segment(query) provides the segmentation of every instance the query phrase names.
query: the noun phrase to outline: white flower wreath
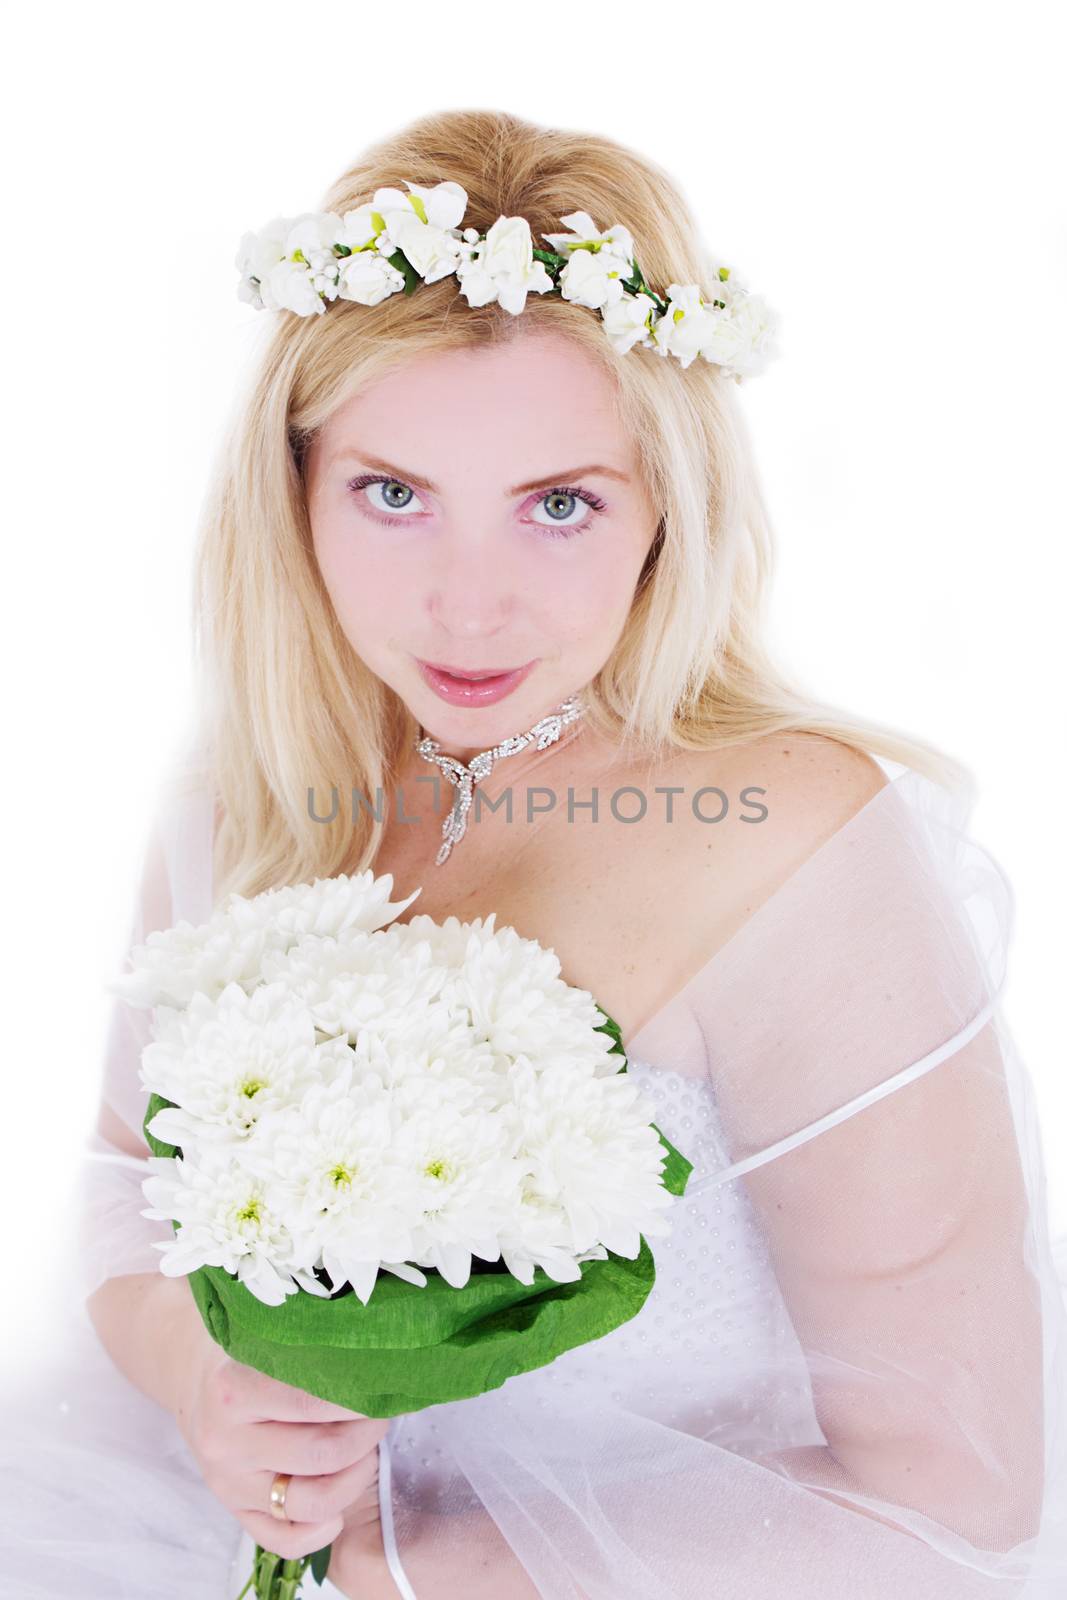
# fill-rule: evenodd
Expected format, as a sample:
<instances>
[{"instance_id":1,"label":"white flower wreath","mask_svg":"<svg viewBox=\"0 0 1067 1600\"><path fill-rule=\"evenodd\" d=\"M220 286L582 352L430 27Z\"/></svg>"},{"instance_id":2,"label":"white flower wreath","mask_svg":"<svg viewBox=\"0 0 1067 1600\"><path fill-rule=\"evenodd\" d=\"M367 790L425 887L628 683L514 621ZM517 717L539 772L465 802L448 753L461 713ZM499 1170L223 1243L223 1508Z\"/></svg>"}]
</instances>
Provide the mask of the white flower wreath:
<instances>
[{"instance_id":1,"label":"white flower wreath","mask_svg":"<svg viewBox=\"0 0 1067 1600\"><path fill-rule=\"evenodd\" d=\"M697 285L669 284L666 299L648 286L635 259L632 234L618 222L601 233L587 213L578 210L559 219L572 231L542 235L552 250L535 249L528 221L518 216L499 216L485 235L460 226L468 198L463 186L448 180L427 188L405 180L409 193L393 187L378 188L371 201L345 213L315 212L276 220L243 236L235 262L241 274L238 296L258 309L287 310L302 316L321 314L332 301L347 300L373 307L388 296L455 273L461 293L473 308L495 301L513 315L523 311L528 293L559 292L563 298L599 311L611 345L622 355L638 344L677 358L685 368L699 355L736 379L759 373L778 352L773 340L778 321L760 297L750 295L725 266L719 266L713 296L706 299Z\"/></svg>"}]
</instances>

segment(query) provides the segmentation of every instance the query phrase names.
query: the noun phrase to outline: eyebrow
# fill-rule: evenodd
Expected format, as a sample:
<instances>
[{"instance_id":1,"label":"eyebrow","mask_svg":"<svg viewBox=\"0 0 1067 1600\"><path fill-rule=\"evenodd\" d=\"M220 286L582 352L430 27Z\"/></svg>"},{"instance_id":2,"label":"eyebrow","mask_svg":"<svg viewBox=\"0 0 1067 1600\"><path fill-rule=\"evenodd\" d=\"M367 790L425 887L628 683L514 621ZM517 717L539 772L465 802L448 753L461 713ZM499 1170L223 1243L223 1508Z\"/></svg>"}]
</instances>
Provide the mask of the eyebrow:
<instances>
[{"instance_id":1,"label":"eyebrow","mask_svg":"<svg viewBox=\"0 0 1067 1600\"><path fill-rule=\"evenodd\" d=\"M627 474L610 466L599 464L593 464L546 475L512 487L505 493L512 495L524 493L556 483L598 474L625 483L631 482ZM354 449L349 449L338 454L334 459L338 461L356 461L373 470L382 471L398 481L432 494L440 492L430 480Z\"/></svg>"}]
</instances>

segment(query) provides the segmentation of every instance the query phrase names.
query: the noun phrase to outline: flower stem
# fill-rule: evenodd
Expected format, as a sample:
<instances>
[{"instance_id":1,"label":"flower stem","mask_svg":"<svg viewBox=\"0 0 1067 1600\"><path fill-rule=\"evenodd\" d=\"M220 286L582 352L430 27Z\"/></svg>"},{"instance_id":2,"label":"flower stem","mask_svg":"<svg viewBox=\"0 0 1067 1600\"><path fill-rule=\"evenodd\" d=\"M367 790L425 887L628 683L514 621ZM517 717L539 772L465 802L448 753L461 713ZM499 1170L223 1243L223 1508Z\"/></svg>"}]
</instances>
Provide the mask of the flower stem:
<instances>
[{"instance_id":1,"label":"flower stem","mask_svg":"<svg viewBox=\"0 0 1067 1600\"><path fill-rule=\"evenodd\" d=\"M300 1587L304 1574L313 1560L312 1555L296 1558L284 1558L267 1550L256 1544L252 1572L236 1600L244 1600L250 1590L254 1590L255 1600L300 1600ZM325 1558L329 1547L318 1555Z\"/></svg>"}]
</instances>

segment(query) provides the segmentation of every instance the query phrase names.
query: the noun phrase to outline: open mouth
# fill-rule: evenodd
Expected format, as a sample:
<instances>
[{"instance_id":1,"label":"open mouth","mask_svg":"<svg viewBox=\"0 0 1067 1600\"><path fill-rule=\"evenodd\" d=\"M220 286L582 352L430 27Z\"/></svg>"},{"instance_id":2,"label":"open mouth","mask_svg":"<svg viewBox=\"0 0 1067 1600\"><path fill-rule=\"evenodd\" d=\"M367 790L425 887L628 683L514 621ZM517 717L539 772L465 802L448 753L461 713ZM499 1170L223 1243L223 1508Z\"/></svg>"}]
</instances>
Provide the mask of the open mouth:
<instances>
[{"instance_id":1,"label":"open mouth","mask_svg":"<svg viewBox=\"0 0 1067 1600\"><path fill-rule=\"evenodd\" d=\"M444 675L464 681L481 681L493 677L501 677L520 670L520 667L502 668L495 668L480 670L461 670L438 663L425 663L435 671Z\"/></svg>"},{"instance_id":2,"label":"open mouth","mask_svg":"<svg viewBox=\"0 0 1067 1600\"><path fill-rule=\"evenodd\" d=\"M491 703L512 692L525 678L536 664L536 658L519 667L496 669L472 669L468 671L418 660L419 669L424 679L439 697L453 704L466 705L482 705Z\"/></svg>"}]
</instances>

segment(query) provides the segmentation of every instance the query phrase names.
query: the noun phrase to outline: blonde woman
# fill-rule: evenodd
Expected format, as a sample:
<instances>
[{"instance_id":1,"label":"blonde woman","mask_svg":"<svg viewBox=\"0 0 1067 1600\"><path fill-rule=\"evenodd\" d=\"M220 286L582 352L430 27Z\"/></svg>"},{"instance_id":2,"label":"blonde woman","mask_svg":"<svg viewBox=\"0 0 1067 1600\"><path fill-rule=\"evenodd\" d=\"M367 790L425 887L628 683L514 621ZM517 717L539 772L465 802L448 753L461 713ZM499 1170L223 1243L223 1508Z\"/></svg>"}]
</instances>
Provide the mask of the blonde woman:
<instances>
[{"instance_id":1,"label":"blonde woman","mask_svg":"<svg viewBox=\"0 0 1067 1600\"><path fill-rule=\"evenodd\" d=\"M965 828L972 798L965 768L921 740L812 699L775 666L763 630L773 545L731 363L637 337L623 350L603 309L562 293L528 292L521 308L457 291L458 272L427 270L413 292L324 299L302 254L291 305L268 305L269 341L224 450L202 527L197 576L201 725L157 821L133 934L206 916L224 895L370 868L421 894L408 914L487 916L555 949L565 979L588 990L620 1025L631 1065L694 1171L645 1307L616 1332L480 1397L389 1420L360 1418L231 1362L205 1331L184 1279L163 1278L152 1245L168 1231L140 1217L143 1016L117 1005L95 1153L85 1190L84 1287L94 1333L77 1380L113 1401L10 1446L25 1594L236 1596L255 1541L289 1556L334 1543L326 1594L429 1600L604 1600L1051 1596L1067 1586L1067 1316L1045 1215L1042 1157L1028 1081L996 1004L1010 931L1011 889ZM724 281L671 177L631 148L495 111L430 114L368 150L325 194L322 212L347 217L385 188L459 186L465 228L524 218L536 243L585 217L626 228L653 296Z\"/></svg>"}]
</instances>

